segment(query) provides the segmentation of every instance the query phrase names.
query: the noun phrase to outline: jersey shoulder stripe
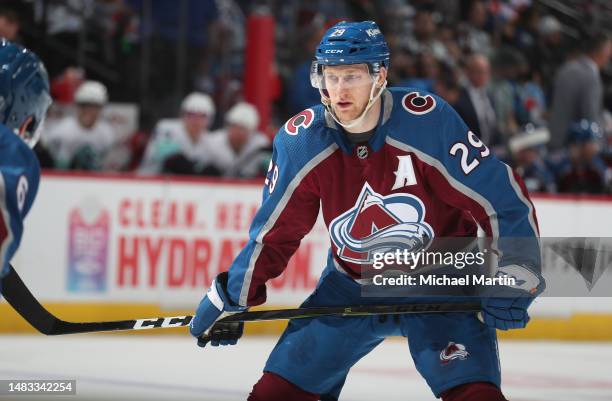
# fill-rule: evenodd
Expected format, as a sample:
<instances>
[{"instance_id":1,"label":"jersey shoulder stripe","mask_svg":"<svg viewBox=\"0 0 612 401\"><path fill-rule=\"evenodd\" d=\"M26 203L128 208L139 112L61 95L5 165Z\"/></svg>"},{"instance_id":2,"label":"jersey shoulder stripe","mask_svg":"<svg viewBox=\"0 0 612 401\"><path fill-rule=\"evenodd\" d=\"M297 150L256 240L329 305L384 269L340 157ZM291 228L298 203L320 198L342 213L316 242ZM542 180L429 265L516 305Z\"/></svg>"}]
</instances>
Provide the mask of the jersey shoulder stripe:
<instances>
[{"instance_id":1,"label":"jersey shoulder stripe","mask_svg":"<svg viewBox=\"0 0 612 401\"><path fill-rule=\"evenodd\" d=\"M3 175L0 173L0 278L4 273L8 267L7 265L12 255L8 254L13 242L13 232L10 223L10 218L6 204L5 183Z\"/></svg>"}]
</instances>

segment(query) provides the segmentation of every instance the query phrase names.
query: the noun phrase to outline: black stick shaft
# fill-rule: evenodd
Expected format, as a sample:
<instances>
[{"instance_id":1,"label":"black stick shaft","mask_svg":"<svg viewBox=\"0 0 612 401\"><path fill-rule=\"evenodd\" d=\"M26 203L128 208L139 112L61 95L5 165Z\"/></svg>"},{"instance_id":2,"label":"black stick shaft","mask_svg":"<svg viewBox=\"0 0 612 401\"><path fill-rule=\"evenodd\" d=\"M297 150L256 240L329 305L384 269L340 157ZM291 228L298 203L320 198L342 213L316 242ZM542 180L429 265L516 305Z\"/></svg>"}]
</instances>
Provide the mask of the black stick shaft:
<instances>
[{"instance_id":1,"label":"black stick shaft","mask_svg":"<svg viewBox=\"0 0 612 401\"><path fill-rule=\"evenodd\" d=\"M386 305L367 305L345 306L317 307L289 309L271 310L244 312L231 315L218 321L223 323L238 322L280 320L307 318L330 316L343 316L345 317L390 314L433 313L458 312L478 312L482 309L480 302L464 302L460 303L421 303Z\"/></svg>"},{"instance_id":2,"label":"black stick shaft","mask_svg":"<svg viewBox=\"0 0 612 401\"><path fill-rule=\"evenodd\" d=\"M105 332L123 330L138 330L160 328L180 327L189 325L194 316L160 317L141 319L95 322L69 322L59 319L46 310L31 293L14 269L10 266L10 272L2 280L2 293L10 305L30 324L41 333L48 335L57 335L96 332ZM464 302L460 303L423 303L388 305L373 305L339 306L272 310L243 312L231 315L221 319L216 323L265 321L323 317L324 316L342 316L346 317L391 314L466 312L478 312L482 309L480 302Z\"/></svg>"}]
</instances>

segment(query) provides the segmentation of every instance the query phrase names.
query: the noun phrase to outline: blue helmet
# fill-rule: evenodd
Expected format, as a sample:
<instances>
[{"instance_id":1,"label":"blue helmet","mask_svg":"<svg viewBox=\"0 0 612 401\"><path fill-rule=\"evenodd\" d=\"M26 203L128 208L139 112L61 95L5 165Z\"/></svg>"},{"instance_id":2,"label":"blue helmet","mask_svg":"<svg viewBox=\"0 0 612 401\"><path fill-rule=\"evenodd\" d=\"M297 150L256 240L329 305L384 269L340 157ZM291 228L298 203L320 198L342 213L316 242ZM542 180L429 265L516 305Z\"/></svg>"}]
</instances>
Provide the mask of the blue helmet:
<instances>
[{"instance_id":1,"label":"blue helmet","mask_svg":"<svg viewBox=\"0 0 612 401\"><path fill-rule=\"evenodd\" d=\"M30 146L34 146L40 134L40 129L48 108L52 102L50 94L48 75L42 62L33 52L4 39L0 39L0 122L15 132ZM30 119L30 123L26 124Z\"/></svg>"},{"instance_id":2,"label":"blue helmet","mask_svg":"<svg viewBox=\"0 0 612 401\"><path fill-rule=\"evenodd\" d=\"M387 84L386 79L381 83L377 83L382 67L389 68L390 54L388 46L377 24L373 21L353 22L343 21L331 27L324 35L316 49L315 56L316 60L312 62L310 74L311 85L319 90L322 102L336 122L346 128L354 126L361 122L366 114L383 92ZM349 65L353 64L365 64L372 79L370 97L368 103L360 116L349 123L340 121L334 113L323 76L323 66Z\"/></svg>"},{"instance_id":3,"label":"blue helmet","mask_svg":"<svg viewBox=\"0 0 612 401\"><path fill-rule=\"evenodd\" d=\"M376 73L381 66L389 68L390 54L388 46L379 28L376 23L372 21L356 22L347 22L343 21L331 27L324 35L316 50L315 56L316 60L319 65L332 65L359 64L363 63L368 64L371 68L370 72Z\"/></svg>"},{"instance_id":4,"label":"blue helmet","mask_svg":"<svg viewBox=\"0 0 612 401\"><path fill-rule=\"evenodd\" d=\"M602 138L602 134L601 130L599 126L596 122L591 121L587 119L582 119L574 123L570 127L568 134L568 143L582 143L592 141L597 141Z\"/></svg>"}]
</instances>

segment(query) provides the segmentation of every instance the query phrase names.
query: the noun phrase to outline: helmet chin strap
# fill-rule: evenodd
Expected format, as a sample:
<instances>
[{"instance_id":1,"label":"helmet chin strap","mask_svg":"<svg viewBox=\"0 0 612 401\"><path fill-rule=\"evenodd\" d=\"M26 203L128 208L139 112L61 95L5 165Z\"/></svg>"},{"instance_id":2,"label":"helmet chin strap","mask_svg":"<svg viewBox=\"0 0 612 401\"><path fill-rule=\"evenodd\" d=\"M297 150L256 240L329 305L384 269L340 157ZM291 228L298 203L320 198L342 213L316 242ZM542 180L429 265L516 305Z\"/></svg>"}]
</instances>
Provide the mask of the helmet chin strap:
<instances>
[{"instance_id":1,"label":"helmet chin strap","mask_svg":"<svg viewBox=\"0 0 612 401\"><path fill-rule=\"evenodd\" d=\"M336 115L332 108L331 103L329 97L325 96L320 88L319 89L321 96L321 101L336 123L345 128L351 128L356 126L360 124L376 101L379 98L386 87L387 81L385 80L379 89L376 95L373 94L376 88L376 84L373 84L371 89L368 103L364 109L360 116L347 123L342 123Z\"/></svg>"}]
</instances>

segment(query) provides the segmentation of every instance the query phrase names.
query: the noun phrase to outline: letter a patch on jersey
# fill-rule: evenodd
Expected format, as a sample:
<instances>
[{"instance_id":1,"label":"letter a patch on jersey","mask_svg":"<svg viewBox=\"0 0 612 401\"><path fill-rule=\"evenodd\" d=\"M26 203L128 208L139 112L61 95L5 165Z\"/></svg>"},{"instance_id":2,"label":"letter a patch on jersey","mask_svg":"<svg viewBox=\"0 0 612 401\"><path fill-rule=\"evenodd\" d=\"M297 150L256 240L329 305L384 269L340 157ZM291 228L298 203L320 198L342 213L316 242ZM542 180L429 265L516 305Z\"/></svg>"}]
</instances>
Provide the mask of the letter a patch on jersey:
<instances>
[{"instance_id":1,"label":"letter a patch on jersey","mask_svg":"<svg viewBox=\"0 0 612 401\"><path fill-rule=\"evenodd\" d=\"M413 166L412 160L410 154L405 156L397 156L399 161L398 165L398 169L393 173L397 176L392 190L395 190L407 186L416 185L417 183L416 177Z\"/></svg>"}]
</instances>

